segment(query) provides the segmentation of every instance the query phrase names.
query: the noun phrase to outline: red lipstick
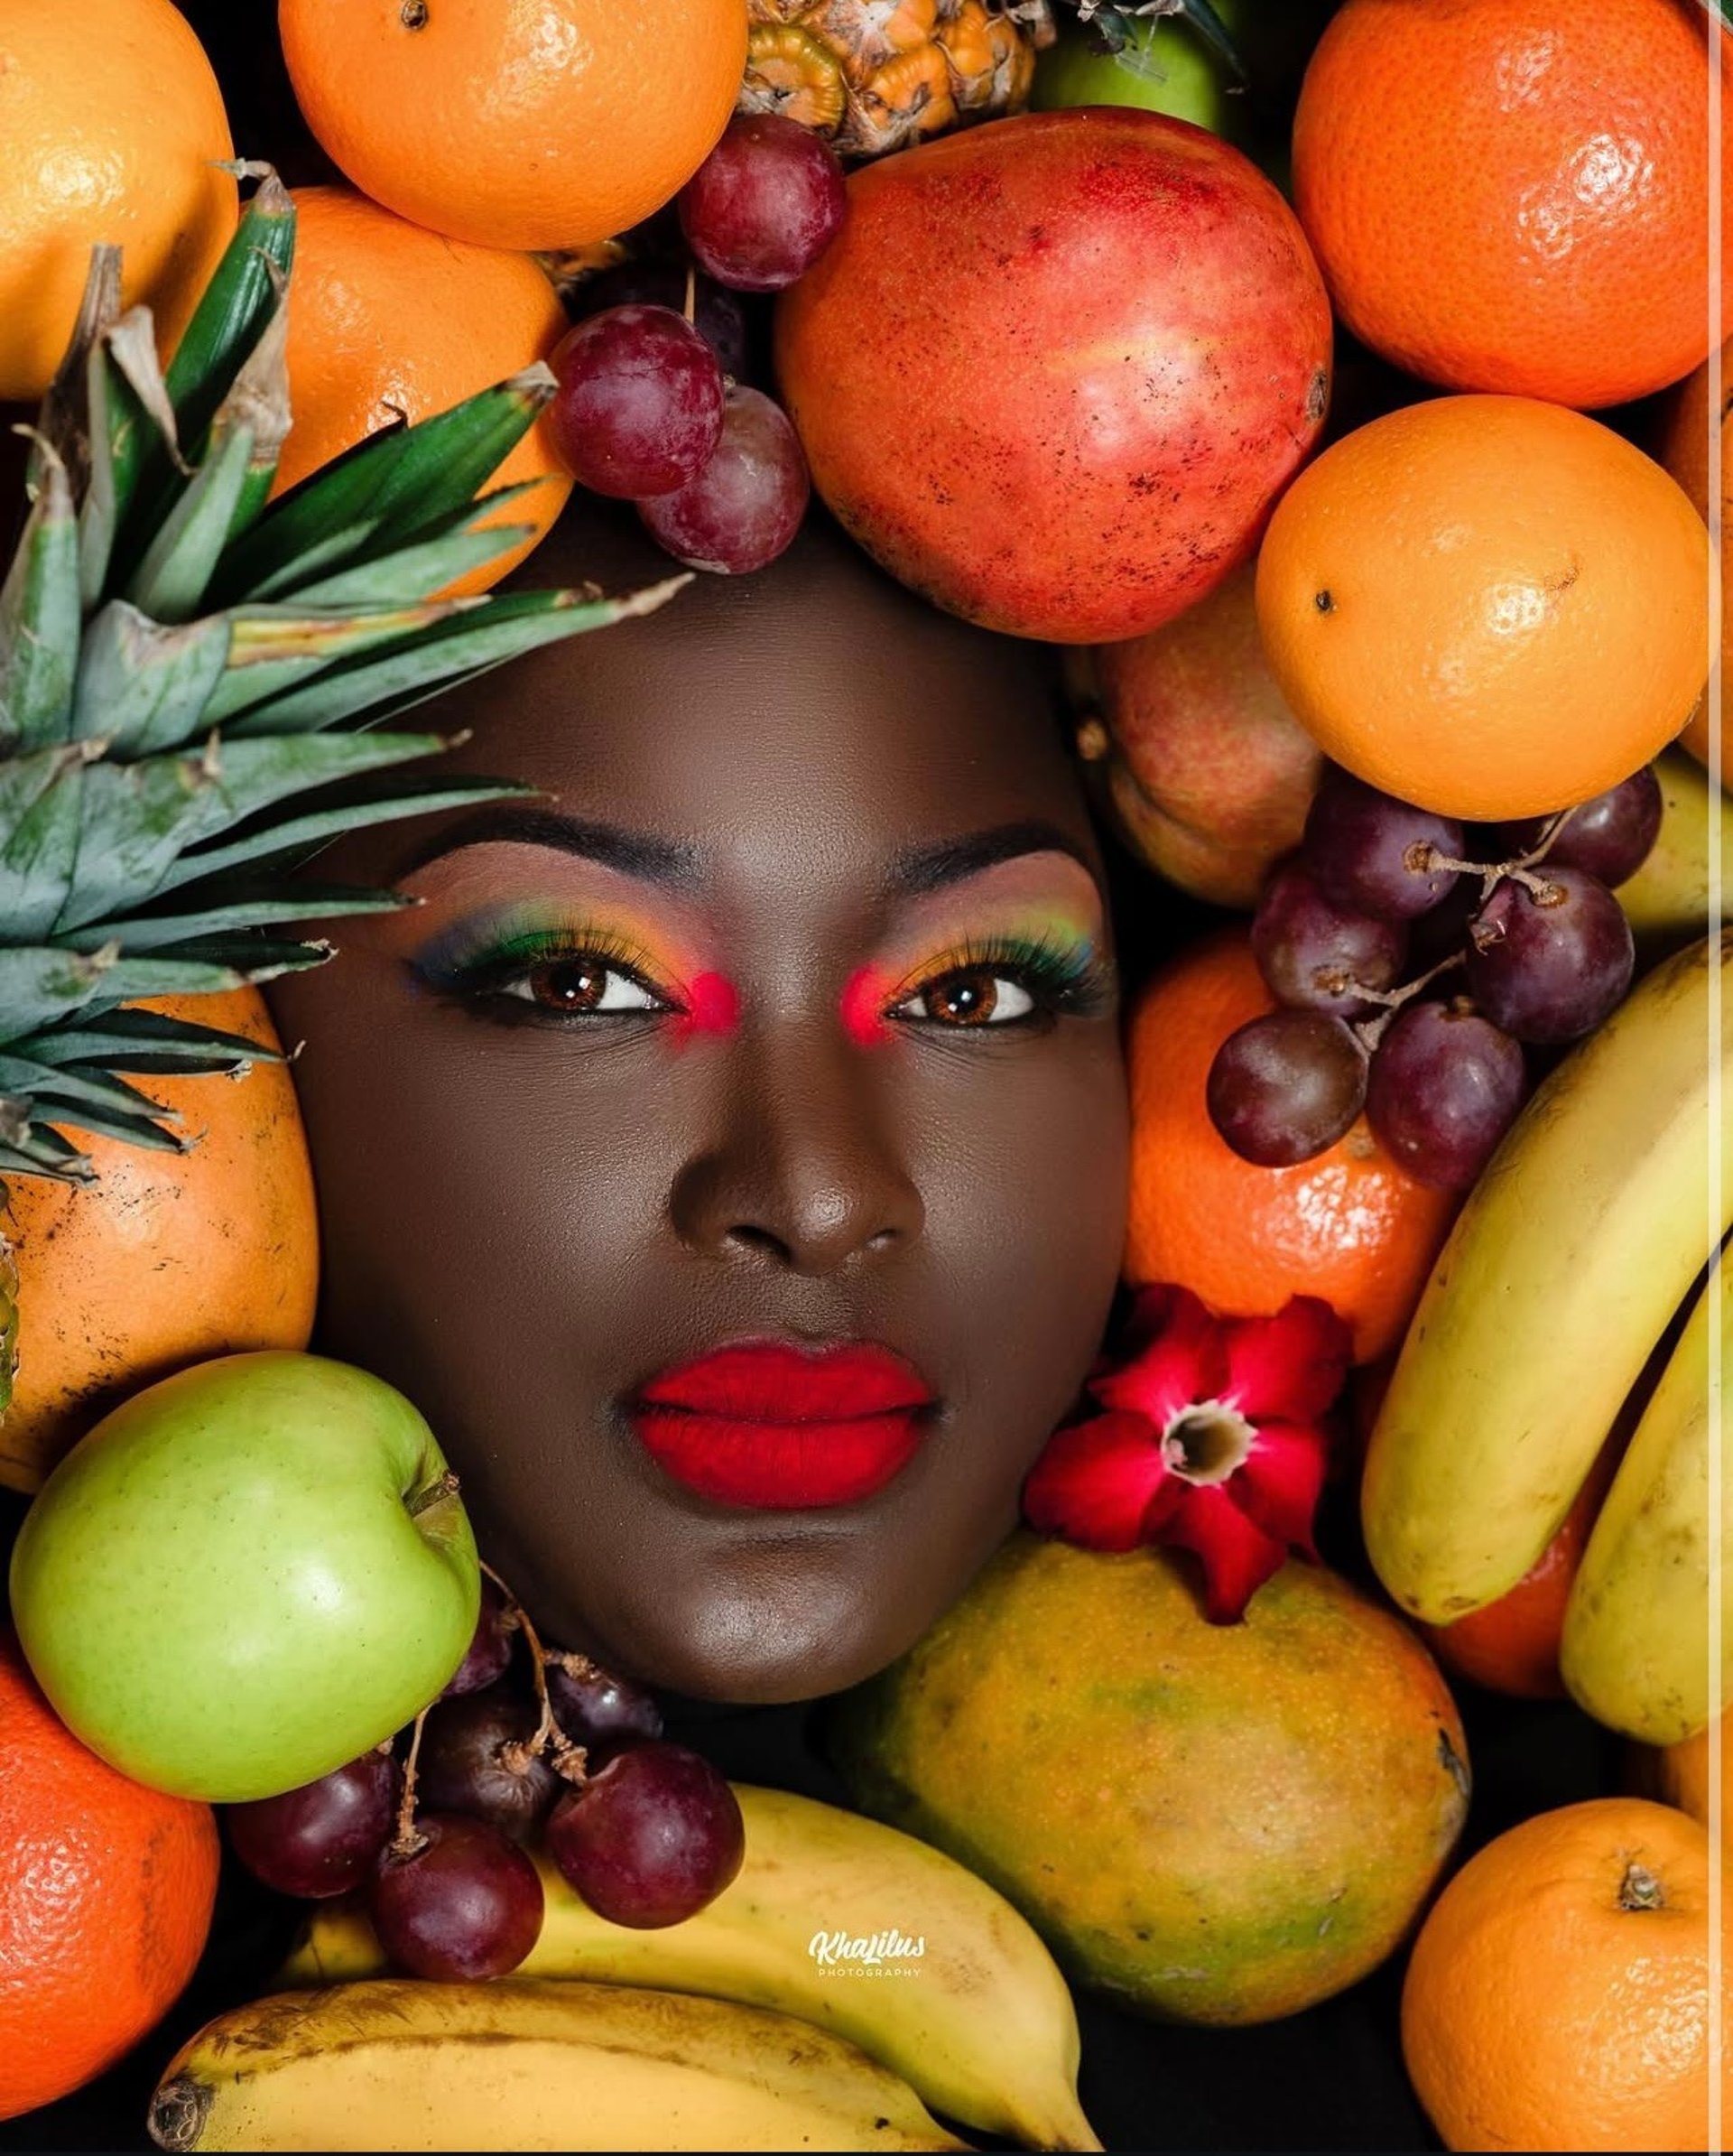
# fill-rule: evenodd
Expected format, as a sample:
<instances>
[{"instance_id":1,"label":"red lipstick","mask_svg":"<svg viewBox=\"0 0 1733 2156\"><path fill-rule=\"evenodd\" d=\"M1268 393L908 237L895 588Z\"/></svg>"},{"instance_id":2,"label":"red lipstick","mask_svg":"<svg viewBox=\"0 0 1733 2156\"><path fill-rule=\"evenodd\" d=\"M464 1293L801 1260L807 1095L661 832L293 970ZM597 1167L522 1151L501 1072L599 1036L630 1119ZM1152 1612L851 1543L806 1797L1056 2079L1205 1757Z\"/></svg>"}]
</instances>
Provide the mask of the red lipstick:
<instances>
[{"instance_id":1,"label":"red lipstick","mask_svg":"<svg viewBox=\"0 0 1733 2156\"><path fill-rule=\"evenodd\" d=\"M725 1505L785 1510L847 1504L883 1488L907 1463L920 1442L922 1412L933 1405L934 1395L909 1363L883 1346L855 1343L811 1352L774 1341L732 1344L650 1380L630 1403L631 1420L646 1449L664 1472L691 1490Z\"/></svg>"}]
</instances>

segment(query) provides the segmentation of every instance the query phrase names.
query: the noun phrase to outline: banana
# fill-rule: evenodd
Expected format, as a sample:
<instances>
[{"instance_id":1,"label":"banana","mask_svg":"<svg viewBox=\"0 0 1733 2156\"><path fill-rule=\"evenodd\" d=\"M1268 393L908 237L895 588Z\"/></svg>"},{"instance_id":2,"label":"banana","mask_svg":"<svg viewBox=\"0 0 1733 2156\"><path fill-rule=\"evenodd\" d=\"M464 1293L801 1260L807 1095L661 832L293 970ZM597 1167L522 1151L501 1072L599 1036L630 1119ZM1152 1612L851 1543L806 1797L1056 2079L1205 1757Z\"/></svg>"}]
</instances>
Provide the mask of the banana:
<instances>
[{"instance_id":1,"label":"banana","mask_svg":"<svg viewBox=\"0 0 1733 2156\"><path fill-rule=\"evenodd\" d=\"M1075 2094L1080 2038L1067 1984L1036 1934L1006 1900L966 1868L909 1835L836 1808L772 1789L735 1785L746 1824L746 1860L737 1879L705 1910L675 1927L641 1930L615 1926L592 1913L543 1855L536 1855L546 1896L539 1944L512 1979L559 1977L677 1990L781 2010L848 2040L911 2084L931 2107L968 2125L1051 2150L1099 2150ZM278 1982L324 1985L378 1975L388 1964L359 1907L320 1904ZM871 1963L834 1949L837 1936L895 1947L895 1927L922 1951Z\"/></svg>"},{"instance_id":2,"label":"banana","mask_svg":"<svg viewBox=\"0 0 1733 2156\"><path fill-rule=\"evenodd\" d=\"M1666 750L1655 764L1663 802L1661 826L1649 857L1616 893L1631 924L1637 943L1640 965L1654 962L1703 934L1710 918L1710 855L1711 813L1719 824L1722 857L1733 878L1733 799L1710 788L1706 772L1693 758L1676 748ZM1725 886L1721 912L1725 919L1733 909L1733 880Z\"/></svg>"},{"instance_id":3,"label":"banana","mask_svg":"<svg viewBox=\"0 0 1733 2156\"><path fill-rule=\"evenodd\" d=\"M1704 1729L1726 1694L1728 1660L1733 1646L1733 1561L1721 1571L1723 1661L1715 1702L1710 1698L1708 1594L1710 1566L1710 1454L1711 1426L1721 1444L1719 1416L1710 1416L1710 1327L1719 1326L1724 1369L1733 1368L1733 1263L1723 1259L1705 1285L1641 1419L1589 1538L1569 1601L1561 1652L1562 1671L1572 1696L1598 1721L1648 1744L1677 1743ZM1729 1561L1733 1558L1733 1490L1724 1476L1720 1488L1721 1528Z\"/></svg>"},{"instance_id":4,"label":"banana","mask_svg":"<svg viewBox=\"0 0 1733 2156\"><path fill-rule=\"evenodd\" d=\"M1397 1603L1427 1622L1446 1623L1500 1596L1528 1571L1558 1528L1633 1382L1711 1253L1706 1214L1712 1057L1724 1069L1733 1040L1733 995L1722 996L1719 1042L1709 1041L1710 984L1733 954L1729 931L1665 961L1539 1088L1468 1199L1423 1293L1373 1432L1361 1492L1367 1553ZM1716 1216L1724 1230L1733 1212L1733 1146L1726 1147Z\"/></svg>"},{"instance_id":5,"label":"banana","mask_svg":"<svg viewBox=\"0 0 1733 2156\"><path fill-rule=\"evenodd\" d=\"M177 2056L152 2100L148 2127L158 2146L170 2151L561 2151L959 2150L905 2085L850 2046L788 2016L667 1992L568 1984L436 1984L391 1980L267 1998L211 2021Z\"/></svg>"}]
</instances>

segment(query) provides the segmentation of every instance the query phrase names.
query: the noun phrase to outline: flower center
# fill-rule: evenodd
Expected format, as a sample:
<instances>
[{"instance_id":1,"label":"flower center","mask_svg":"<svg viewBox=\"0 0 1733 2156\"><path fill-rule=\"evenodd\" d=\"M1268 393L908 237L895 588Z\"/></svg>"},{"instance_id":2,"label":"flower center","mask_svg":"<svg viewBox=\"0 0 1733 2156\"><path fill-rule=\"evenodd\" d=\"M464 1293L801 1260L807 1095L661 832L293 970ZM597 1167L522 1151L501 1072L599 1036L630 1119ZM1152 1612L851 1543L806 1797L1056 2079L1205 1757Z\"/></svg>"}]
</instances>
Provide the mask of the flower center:
<instances>
[{"instance_id":1,"label":"flower center","mask_svg":"<svg viewBox=\"0 0 1733 2156\"><path fill-rule=\"evenodd\" d=\"M1168 1425L1162 1440L1162 1458L1170 1471L1200 1486L1225 1482L1249 1454L1256 1435L1253 1426L1237 1409L1217 1399L1191 1405L1181 1411Z\"/></svg>"}]
</instances>

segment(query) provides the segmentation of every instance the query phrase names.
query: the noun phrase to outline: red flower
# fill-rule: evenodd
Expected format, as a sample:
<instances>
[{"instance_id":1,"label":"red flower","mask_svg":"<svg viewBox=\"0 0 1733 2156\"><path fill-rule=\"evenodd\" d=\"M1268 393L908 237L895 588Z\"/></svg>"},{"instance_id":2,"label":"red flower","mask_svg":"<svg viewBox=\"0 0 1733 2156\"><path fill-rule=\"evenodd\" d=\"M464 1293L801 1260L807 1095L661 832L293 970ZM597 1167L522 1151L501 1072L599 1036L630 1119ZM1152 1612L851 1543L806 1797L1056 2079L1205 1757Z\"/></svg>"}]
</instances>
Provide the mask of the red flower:
<instances>
[{"instance_id":1,"label":"red flower","mask_svg":"<svg viewBox=\"0 0 1733 2156\"><path fill-rule=\"evenodd\" d=\"M1327 1462L1328 1436L1322 1420L1344 1383L1350 1346L1349 1331L1326 1301L1297 1296L1273 1317L1218 1319L1188 1289L1164 1286L1144 1290L1135 1300L1122 1356L1091 1379L1088 1390L1107 1412L1056 1432L1024 1485L1024 1515L1035 1529L1091 1548L1118 1552L1154 1541L1191 1548L1203 1562L1207 1615L1214 1623L1237 1621L1254 1592L1279 1568L1292 1547L1313 1557L1312 1521Z\"/></svg>"}]
</instances>

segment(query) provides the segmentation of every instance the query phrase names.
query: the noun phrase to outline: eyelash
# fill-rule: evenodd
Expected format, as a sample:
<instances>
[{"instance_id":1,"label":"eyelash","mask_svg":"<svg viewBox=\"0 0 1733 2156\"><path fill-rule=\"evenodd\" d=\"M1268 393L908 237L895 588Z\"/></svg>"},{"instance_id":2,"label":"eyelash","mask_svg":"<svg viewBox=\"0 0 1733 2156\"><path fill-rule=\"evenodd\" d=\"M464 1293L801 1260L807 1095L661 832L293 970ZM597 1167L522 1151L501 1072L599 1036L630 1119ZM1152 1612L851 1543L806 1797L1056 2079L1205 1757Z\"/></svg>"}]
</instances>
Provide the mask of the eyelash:
<instances>
[{"instance_id":1,"label":"eyelash","mask_svg":"<svg viewBox=\"0 0 1733 2156\"><path fill-rule=\"evenodd\" d=\"M540 931L480 945L471 953L423 958L413 969L427 984L499 1023L561 1025L619 1018L681 1015L684 1006L652 978L645 954L610 930L592 925ZM606 972L623 976L653 1000L650 1009L563 1014L513 993L513 984L525 980L542 967L580 960L596 961Z\"/></svg>"},{"instance_id":2,"label":"eyelash","mask_svg":"<svg viewBox=\"0 0 1733 2156\"><path fill-rule=\"evenodd\" d=\"M652 978L643 953L611 931L597 927L546 930L483 947L470 954L423 957L413 969L424 983L501 1023L563 1025L612 1018L681 1015L684 1006ZM1007 934L967 940L898 985L886 1003L886 1022L926 1026L941 1032L1005 1032L1038 1027L1061 1016L1097 1016L1109 1006L1111 976L1089 944ZM629 980L653 1001L651 1008L564 1014L513 993L513 984L524 980L540 967L587 959ZM985 974L1012 980L1030 996L1033 1008L1015 1018L976 1025L904 1015L908 1005L960 977Z\"/></svg>"},{"instance_id":3,"label":"eyelash","mask_svg":"<svg viewBox=\"0 0 1733 2156\"><path fill-rule=\"evenodd\" d=\"M1111 994L1109 974L1090 946L1037 936L1006 935L968 940L901 984L894 992L885 1014L890 1023L927 1025L945 1032L1003 1032L1036 1027L1061 1016L1094 1016L1107 1008ZM904 1018L903 1008L959 977L985 974L1012 980L1030 996L1033 1008L1015 1018L968 1026L929 1018Z\"/></svg>"}]
</instances>

